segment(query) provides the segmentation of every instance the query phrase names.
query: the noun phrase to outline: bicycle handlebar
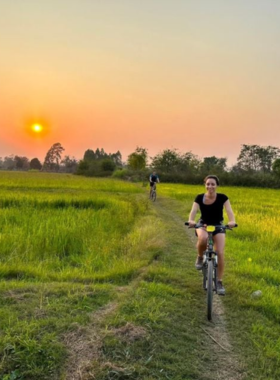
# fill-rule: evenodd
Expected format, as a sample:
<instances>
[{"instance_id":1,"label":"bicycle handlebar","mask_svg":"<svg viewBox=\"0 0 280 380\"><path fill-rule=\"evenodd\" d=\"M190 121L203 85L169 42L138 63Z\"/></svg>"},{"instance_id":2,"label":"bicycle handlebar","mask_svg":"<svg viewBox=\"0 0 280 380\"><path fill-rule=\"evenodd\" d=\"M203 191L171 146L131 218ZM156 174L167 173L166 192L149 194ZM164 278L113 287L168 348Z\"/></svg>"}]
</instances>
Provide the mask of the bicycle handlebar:
<instances>
[{"instance_id":1,"label":"bicycle handlebar","mask_svg":"<svg viewBox=\"0 0 280 380\"><path fill-rule=\"evenodd\" d=\"M227 225L213 225L213 227L222 229L226 230L227 229L232 230L230 229L238 227L238 223L237 225L236 223L234 227L230 227ZM185 222L185 226L186 225L190 227L188 228L201 228L207 226L204 224L197 223L197 224L193 226L189 226L189 223L190 222Z\"/></svg>"}]
</instances>

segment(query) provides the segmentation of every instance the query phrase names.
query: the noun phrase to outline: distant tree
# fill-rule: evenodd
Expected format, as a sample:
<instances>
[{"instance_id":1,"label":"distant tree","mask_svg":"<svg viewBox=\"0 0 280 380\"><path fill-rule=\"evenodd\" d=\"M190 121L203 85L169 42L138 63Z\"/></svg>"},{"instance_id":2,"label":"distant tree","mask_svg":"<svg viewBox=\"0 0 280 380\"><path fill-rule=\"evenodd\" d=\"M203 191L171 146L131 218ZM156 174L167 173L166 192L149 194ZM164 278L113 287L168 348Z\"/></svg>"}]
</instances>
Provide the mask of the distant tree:
<instances>
[{"instance_id":1,"label":"distant tree","mask_svg":"<svg viewBox=\"0 0 280 380\"><path fill-rule=\"evenodd\" d=\"M101 150L98 148L94 151L90 149L87 150L84 155L84 160L87 161L91 161L96 160L96 161L104 159L109 157L109 155L105 152L103 148L101 148Z\"/></svg>"},{"instance_id":2,"label":"distant tree","mask_svg":"<svg viewBox=\"0 0 280 380\"><path fill-rule=\"evenodd\" d=\"M241 175L245 172L244 171L241 167L240 165L237 164L233 165L230 169L230 173L232 173L237 175Z\"/></svg>"},{"instance_id":3,"label":"distant tree","mask_svg":"<svg viewBox=\"0 0 280 380\"><path fill-rule=\"evenodd\" d=\"M28 170L29 168L29 161L27 157L23 157L15 155L17 156L14 157L15 167L18 170Z\"/></svg>"},{"instance_id":4,"label":"distant tree","mask_svg":"<svg viewBox=\"0 0 280 380\"><path fill-rule=\"evenodd\" d=\"M107 154L105 152L103 148L102 147L100 151L99 148L97 148L95 153L96 157L97 161L98 160L102 159L107 158Z\"/></svg>"},{"instance_id":5,"label":"distant tree","mask_svg":"<svg viewBox=\"0 0 280 380\"><path fill-rule=\"evenodd\" d=\"M42 169L42 165L38 158L33 158L32 160L31 158L30 165L30 169L36 170L40 170Z\"/></svg>"},{"instance_id":6,"label":"distant tree","mask_svg":"<svg viewBox=\"0 0 280 380\"><path fill-rule=\"evenodd\" d=\"M47 153L44 161L43 168L45 170L53 170L57 171L59 170L59 166L61 159L61 155L64 150L65 150L60 143L54 143Z\"/></svg>"},{"instance_id":7,"label":"distant tree","mask_svg":"<svg viewBox=\"0 0 280 380\"><path fill-rule=\"evenodd\" d=\"M14 157L15 159L14 155L9 155L11 156L5 156L3 162L3 169L8 170L15 170L16 168L16 163Z\"/></svg>"},{"instance_id":8,"label":"distant tree","mask_svg":"<svg viewBox=\"0 0 280 380\"><path fill-rule=\"evenodd\" d=\"M239 155L237 159L237 165L241 170L249 172L255 172L259 171L266 172L272 172L272 165L274 160L279 157L280 153L279 148L271 146L264 147L257 145L249 145L243 144Z\"/></svg>"},{"instance_id":9,"label":"distant tree","mask_svg":"<svg viewBox=\"0 0 280 380\"><path fill-rule=\"evenodd\" d=\"M89 162L84 160L80 160L77 166L76 174L77 173L79 175L85 175L88 171L90 166Z\"/></svg>"},{"instance_id":10,"label":"distant tree","mask_svg":"<svg viewBox=\"0 0 280 380\"><path fill-rule=\"evenodd\" d=\"M266 146L268 147L260 147L259 151L260 163L260 170L263 172L268 172L268 173L272 172L273 164L274 161L279 157L280 153L280 149L276 147L270 146Z\"/></svg>"},{"instance_id":11,"label":"distant tree","mask_svg":"<svg viewBox=\"0 0 280 380\"><path fill-rule=\"evenodd\" d=\"M104 159L103 161L102 159L101 166L102 170L106 172L112 172L114 171L116 167L116 163L111 159Z\"/></svg>"},{"instance_id":12,"label":"distant tree","mask_svg":"<svg viewBox=\"0 0 280 380\"><path fill-rule=\"evenodd\" d=\"M20 157L16 155L14 158L15 166L16 169L19 170L23 168L23 162L21 158L22 157Z\"/></svg>"},{"instance_id":13,"label":"distant tree","mask_svg":"<svg viewBox=\"0 0 280 380\"><path fill-rule=\"evenodd\" d=\"M279 179L280 177L280 158L277 158L273 163L272 168L273 174L275 174Z\"/></svg>"},{"instance_id":14,"label":"distant tree","mask_svg":"<svg viewBox=\"0 0 280 380\"><path fill-rule=\"evenodd\" d=\"M66 155L61 161L61 163L63 166L65 172L70 173L74 173L76 171L78 164L78 162L76 158L75 157L71 157L68 155Z\"/></svg>"},{"instance_id":15,"label":"distant tree","mask_svg":"<svg viewBox=\"0 0 280 380\"><path fill-rule=\"evenodd\" d=\"M241 150L241 151L237 159L237 166L244 171L251 171L251 172L259 170L259 161L258 152L259 146L257 145L249 145L243 144Z\"/></svg>"},{"instance_id":16,"label":"distant tree","mask_svg":"<svg viewBox=\"0 0 280 380\"><path fill-rule=\"evenodd\" d=\"M120 151L115 152L117 153L110 154L110 158L114 161L117 167L121 167L123 166L122 161L122 156Z\"/></svg>"},{"instance_id":17,"label":"distant tree","mask_svg":"<svg viewBox=\"0 0 280 380\"><path fill-rule=\"evenodd\" d=\"M137 147L135 151L128 156L128 160L127 161L128 167L134 170L142 170L146 168L148 161L148 153L146 149L141 147Z\"/></svg>"},{"instance_id":18,"label":"distant tree","mask_svg":"<svg viewBox=\"0 0 280 380\"><path fill-rule=\"evenodd\" d=\"M177 149L167 149L152 158L151 166L156 170L162 173L170 174L179 174L192 173L199 170L200 160L191 152L187 152L182 154L177 151Z\"/></svg>"},{"instance_id":19,"label":"distant tree","mask_svg":"<svg viewBox=\"0 0 280 380\"><path fill-rule=\"evenodd\" d=\"M101 149L97 148L96 151L89 149L84 153L84 158L82 159L89 162L94 161L100 161L106 159L110 159L115 162L115 164L119 167L123 166L122 165L122 156L119 150L115 153L106 153L104 149L102 147Z\"/></svg>"},{"instance_id":20,"label":"distant tree","mask_svg":"<svg viewBox=\"0 0 280 380\"><path fill-rule=\"evenodd\" d=\"M156 155L152 160L151 165L155 170L160 171L164 173L168 173L176 171L182 162L181 159L180 155L177 151L176 149L170 150L172 149L167 149L162 152Z\"/></svg>"},{"instance_id":21,"label":"distant tree","mask_svg":"<svg viewBox=\"0 0 280 380\"><path fill-rule=\"evenodd\" d=\"M90 176L103 176L109 174L114 171L116 167L120 168L123 166L122 161L122 154L118 151L115 153L106 153L102 147L101 149L97 148L95 151L91 149L86 150L84 154L83 160L80 161L77 168L77 174L85 175Z\"/></svg>"},{"instance_id":22,"label":"distant tree","mask_svg":"<svg viewBox=\"0 0 280 380\"><path fill-rule=\"evenodd\" d=\"M95 152L93 150L89 149L85 151L83 160L86 161L91 161L96 159Z\"/></svg>"},{"instance_id":23,"label":"distant tree","mask_svg":"<svg viewBox=\"0 0 280 380\"><path fill-rule=\"evenodd\" d=\"M201 164L201 160L194 154L191 152L187 152L181 155L181 157L182 167L184 171L188 171L191 173L197 173Z\"/></svg>"},{"instance_id":24,"label":"distant tree","mask_svg":"<svg viewBox=\"0 0 280 380\"><path fill-rule=\"evenodd\" d=\"M210 157L205 157L202 162L200 168L200 170L202 174L213 173L221 173L225 171L226 169L227 158L217 158L216 156L212 156Z\"/></svg>"}]
</instances>

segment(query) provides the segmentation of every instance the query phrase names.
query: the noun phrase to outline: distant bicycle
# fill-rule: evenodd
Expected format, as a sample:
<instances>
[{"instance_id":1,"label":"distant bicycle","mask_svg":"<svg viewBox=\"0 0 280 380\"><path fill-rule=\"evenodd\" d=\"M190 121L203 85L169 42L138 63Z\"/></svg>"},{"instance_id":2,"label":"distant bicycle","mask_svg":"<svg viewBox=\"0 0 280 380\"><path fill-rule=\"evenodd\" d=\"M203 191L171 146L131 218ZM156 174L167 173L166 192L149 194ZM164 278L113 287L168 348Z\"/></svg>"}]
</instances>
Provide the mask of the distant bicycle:
<instances>
[{"instance_id":1,"label":"distant bicycle","mask_svg":"<svg viewBox=\"0 0 280 380\"><path fill-rule=\"evenodd\" d=\"M229 230L233 230L227 225L213 225L205 226L201 224L197 224L194 226L188 228L205 228L208 234L207 241L207 246L203 256L203 266L202 270L203 276L203 287L207 292L207 317L209 321L212 320L213 300L213 293L216 292L217 294L217 278L218 256L214 250L213 233L216 229L222 231ZM185 222L185 225L189 226L189 222ZM237 224L234 226L237 227Z\"/></svg>"},{"instance_id":2,"label":"distant bicycle","mask_svg":"<svg viewBox=\"0 0 280 380\"><path fill-rule=\"evenodd\" d=\"M154 183L151 189L150 198L154 203L157 197L156 188L156 183Z\"/></svg>"}]
</instances>

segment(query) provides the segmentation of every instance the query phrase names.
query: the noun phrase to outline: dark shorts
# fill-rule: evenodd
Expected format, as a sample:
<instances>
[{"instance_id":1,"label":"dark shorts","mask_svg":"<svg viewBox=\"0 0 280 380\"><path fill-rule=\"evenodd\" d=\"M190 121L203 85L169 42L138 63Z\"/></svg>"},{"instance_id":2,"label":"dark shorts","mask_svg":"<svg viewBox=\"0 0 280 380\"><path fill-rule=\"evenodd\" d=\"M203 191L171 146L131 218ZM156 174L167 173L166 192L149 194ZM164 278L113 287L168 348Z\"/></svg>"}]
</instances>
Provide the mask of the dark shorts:
<instances>
[{"instance_id":1,"label":"dark shorts","mask_svg":"<svg viewBox=\"0 0 280 380\"><path fill-rule=\"evenodd\" d=\"M156 185L156 182L150 182L150 187L153 187L151 186Z\"/></svg>"},{"instance_id":2,"label":"dark shorts","mask_svg":"<svg viewBox=\"0 0 280 380\"><path fill-rule=\"evenodd\" d=\"M220 233L225 234L226 234L226 231L223 229L216 228L216 229L212 234L212 236L214 236ZM202 220L198 220L200 221L198 222L203 224L203 221ZM195 231L195 235L198 236L196 230Z\"/></svg>"}]
</instances>

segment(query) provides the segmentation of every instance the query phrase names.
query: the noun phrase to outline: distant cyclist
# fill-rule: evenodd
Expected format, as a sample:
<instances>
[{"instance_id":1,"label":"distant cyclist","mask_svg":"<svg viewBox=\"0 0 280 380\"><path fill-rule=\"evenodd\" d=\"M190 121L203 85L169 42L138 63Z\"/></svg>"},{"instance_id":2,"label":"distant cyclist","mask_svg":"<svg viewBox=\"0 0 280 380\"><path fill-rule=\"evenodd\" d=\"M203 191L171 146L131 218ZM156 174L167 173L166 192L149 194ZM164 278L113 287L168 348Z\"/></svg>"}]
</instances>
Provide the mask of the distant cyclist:
<instances>
[{"instance_id":1,"label":"distant cyclist","mask_svg":"<svg viewBox=\"0 0 280 380\"><path fill-rule=\"evenodd\" d=\"M215 192L219 184L219 180L217 176L213 175L208 175L204 180L206 189L206 193L197 195L194 201L189 217L189 226L196 226L195 216L200 209L201 214L199 222L200 224L211 225L216 225L223 224L223 207L226 210L228 218L228 223L229 227L235 227L235 218L228 197L224 194ZM225 294L225 289L222 283L222 279L224 272L224 258L225 236L225 231L217 229L213 234L215 249L218 255L218 277L217 292L220 296ZM198 228L196 231L196 236L198 237L197 246L198 255L196 261L195 266L197 270L201 270L203 266L203 253L206 249L207 233L203 228Z\"/></svg>"},{"instance_id":2,"label":"distant cyclist","mask_svg":"<svg viewBox=\"0 0 280 380\"><path fill-rule=\"evenodd\" d=\"M159 178L155 171L150 175L149 179L150 183L150 195L151 197L152 189L155 183L159 183L159 181L160 183Z\"/></svg>"}]
</instances>

